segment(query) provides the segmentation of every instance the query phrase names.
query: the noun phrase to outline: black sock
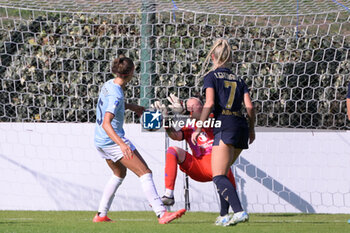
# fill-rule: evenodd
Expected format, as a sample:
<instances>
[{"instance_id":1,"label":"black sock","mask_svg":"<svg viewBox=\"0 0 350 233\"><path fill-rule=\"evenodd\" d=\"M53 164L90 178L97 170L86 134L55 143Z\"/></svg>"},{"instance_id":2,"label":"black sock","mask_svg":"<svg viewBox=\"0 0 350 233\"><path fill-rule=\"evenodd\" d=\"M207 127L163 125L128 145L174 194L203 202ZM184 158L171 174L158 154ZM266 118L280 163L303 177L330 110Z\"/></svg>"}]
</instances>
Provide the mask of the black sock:
<instances>
[{"instance_id":1,"label":"black sock","mask_svg":"<svg viewBox=\"0 0 350 233\"><path fill-rule=\"evenodd\" d=\"M228 214L229 208L229 204L220 194L219 196L220 200L220 204L221 208L220 209L220 216L224 216Z\"/></svg>"},{"instance_id":2,"label":"black sock","mask_svg":"<svg viewBox=\"0 0 350 233\"><path fill-rule=\"evenodd\" d=\"M217 190L220 196L222 196L224 200L228 201L228 202L232 208L235 213L242 211L243 211L240 201L237 194L236 190L227 177L228 176L223 175L219 175L214 177L213 176L213 181L215 184L217 188Z\"/></svg>"}]
</instances>

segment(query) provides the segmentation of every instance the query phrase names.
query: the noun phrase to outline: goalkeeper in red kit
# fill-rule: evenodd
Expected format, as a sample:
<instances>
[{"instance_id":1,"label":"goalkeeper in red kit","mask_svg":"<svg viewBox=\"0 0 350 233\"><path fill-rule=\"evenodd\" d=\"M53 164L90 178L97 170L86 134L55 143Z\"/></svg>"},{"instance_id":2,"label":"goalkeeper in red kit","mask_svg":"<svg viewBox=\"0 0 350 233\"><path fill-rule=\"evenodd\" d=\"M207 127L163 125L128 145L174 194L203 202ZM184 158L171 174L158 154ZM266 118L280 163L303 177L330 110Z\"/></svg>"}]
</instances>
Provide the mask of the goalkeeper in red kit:
<instances>
[{"instance_id":1,"label":"goalkeeper in red kit","mask_svg":"<svg viewBox=\"0 0 350 233\"><path fill-rule=\"evenodd\" d=\"M199 182L207 182L212 181L211 156L212 145L214 137L213 132L213 128L202 128L201 136L199 136L197 145L194 145L191 141L191 135L196 129L195 125L189 124L177 131L172 127L167 128L166 131L170 138L177 141L186 140L193 154L191 154L181 148L175 146L167 148L165 168L165 184L166 190L164 195L161 199L164 204L169 206L175 204L174 194L175 182L177 174L177 166L179 165L181 171L185 173L193 179ZM186 107L191 119L199 120L202 111L203 105L202 101L199 98L194 97L187 99ZM168 106L172 109L173 113L177 114L185 112L185 107L177 97L172 94L168 98L172 105ZM162 115L167 115L167 111L165 105L161 105L159 101L156 101L152 107L160 111L164 114ZM221 208L221 216L228 215L229 205L225 200L220 202L225 204ZM230 168L227 175L231 183L235 186L235 180L232 172Z\"/></svg>"}]
</instances>

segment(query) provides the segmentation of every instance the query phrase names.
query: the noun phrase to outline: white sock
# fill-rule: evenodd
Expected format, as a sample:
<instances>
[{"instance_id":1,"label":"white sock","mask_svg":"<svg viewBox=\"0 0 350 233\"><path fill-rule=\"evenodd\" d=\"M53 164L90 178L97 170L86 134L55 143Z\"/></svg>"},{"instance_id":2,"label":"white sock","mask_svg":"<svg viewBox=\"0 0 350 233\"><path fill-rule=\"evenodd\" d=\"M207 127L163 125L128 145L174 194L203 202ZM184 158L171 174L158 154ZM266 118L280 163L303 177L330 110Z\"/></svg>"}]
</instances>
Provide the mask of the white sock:
<instances>
[{"instance_id":1,"label":"white sock","mask_svg":"<svg viewBox=\"0 0 350 233\"><path fill-rule=\"evenodd\" d=\"M152 173L148 173L141 176L140 177L141 184L145 194L146 194L147 199L152 207L153 211L155 212L157 216L162 217L162 216L166 210L158 194L152 178Z\"/></svg>"},{"instance_id":2,"label":"white sock","mask_svg":"<svg viewBox=\"0 0 350 233\"><path fill-rule=\"evenodd\" d=\"M166 187L165 194L163 194L167 197L172 198L174 197L174 190L168 189Z\"/></svg>"},{"instance_id":3,"label":"white sock","mask_svg":"<svg viewBox=\"0 0 350 233\"><path fill-rule=\"evenodd\" d=\"M108 210L109 210L115 195L115 193L119 186L120 186L124 179L116 176L114 175L112 175L112 176L107 183L104 189L103 193L98 210L99 214L100 212L99 216L103 217L107 215Z\"/></svg>"}]
</instances>

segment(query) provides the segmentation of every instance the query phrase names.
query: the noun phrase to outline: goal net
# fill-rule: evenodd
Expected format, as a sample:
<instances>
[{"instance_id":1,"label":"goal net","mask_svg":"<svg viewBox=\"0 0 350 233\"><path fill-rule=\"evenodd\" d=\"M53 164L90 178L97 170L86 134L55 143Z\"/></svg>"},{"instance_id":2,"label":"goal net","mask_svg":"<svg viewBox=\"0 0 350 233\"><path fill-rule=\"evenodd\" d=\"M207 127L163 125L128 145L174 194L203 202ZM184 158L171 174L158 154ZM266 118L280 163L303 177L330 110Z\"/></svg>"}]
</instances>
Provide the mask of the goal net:
<instances>
[{"instance_id":1,"label":"goal net","mask_svg":"<svg viewBox=\"0 0 350 233\"><path fill-rule=\"evenodd\" d=\"M350 126L346 116L346 96L350 70L350 41L349 0L336 1L238 0L220 0L198 1L176 0L171 1L159 0L73 0L46 1L30 0L0 0L0 122L8 124L13 122L32 123L36 122L49 123L94 123L96 119L95 112L99 90L102 84L112 77L110 65L113 59L121 53L134 59L136 66L135 77L128 86L125 96L127 102L140 104L147 107L156 100L160 100L165 104L170 93L174 93L182 99L187 99L197 92L201 92L203 78L199 75L206 55L216 38L227 38L232 48L232 70L246 81L257 112L257 127L266 127L273 130L277 128L335 130L344 132ZM293 191L273 185L282 184L267 174L271 167L264 171L249 163L254 160L241 159L237 167L248 174L246 178L253 178L277 193L282 193L279 197L292 203ZM315 195L321 206L333 205L338 196L341 200L336 205L347 205L342 211L350 211L349 189L348 185L333 192L320 190ZM5 153L10 145L17 146L6 141L8 131L19 128L4 126L0 131L5 142L0 144L1 154ZM126 123L139 123L139 119L132 112L126 112ZM334 170L343 170L343 159L334 161ZM240 188L244 183L236 172ZM274 144L275 139L271 134L268 143ZM305 190L309 202L313 194ZM288 138L284 138L282 144L288 146ZM306 205L296 210L308 211ZM322 161L328 161L325 151ZM327 165L318 163L319 169ZM293 178L291 170L286 176ZM329 140L320 136L325 143ZM298 142L299 138L295 135L294 140ZM265 148L264 153L268 154L269 150ZM276 177L285 171L280 170ZM304 198L295 201L301 203ZM332 201L323 204L326 199ZM284 192L289 194L282 198Z\"/></svg>"},{"instance_id":2,"label":"goal net","mask_svg":"<svg viewBox=\"0 0 350 233\"><path fill-rule=\"evenodd\" d=\"M228 39L233 49L233 69L236 74L242 76L248 84L257 112L257 126L303 128L343 129L347 127L345 112L345 99L350 67L349 58L350 30L349 11L332 1L300 1L299 8L294 1L280 1L276 3L269 1L199 1L195 3L188 1L120 1L60 1L2 1L0 40L1 68L0 117L3 122L94 122L96 102L100 85L112 77L110 70L110 61L119 54L125 54L135 60L137 77L132 82L125 96L129 102L141 102L147 106L156 99L165 100L172 91L184 99L200 89L202 80L199 74L204 58L215 39L223 37ZM132 113L128 113L128 122L138 122Z\"/></svg>"}]
</instances>

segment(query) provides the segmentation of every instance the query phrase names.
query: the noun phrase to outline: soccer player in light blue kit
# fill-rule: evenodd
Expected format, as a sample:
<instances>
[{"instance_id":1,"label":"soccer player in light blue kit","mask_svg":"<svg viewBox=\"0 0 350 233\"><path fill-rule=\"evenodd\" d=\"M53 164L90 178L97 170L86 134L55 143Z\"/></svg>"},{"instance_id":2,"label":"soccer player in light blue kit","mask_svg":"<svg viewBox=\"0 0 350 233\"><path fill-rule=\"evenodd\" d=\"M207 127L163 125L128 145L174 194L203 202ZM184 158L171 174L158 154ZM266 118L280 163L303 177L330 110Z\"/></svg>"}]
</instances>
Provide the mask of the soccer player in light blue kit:
<instances>
[{"instance_id":1,"label":"soccer player in light blue kit","mask_svg":"<svg viewBox=\"0 0 350 233\"><path fill-rule=\"evenodd\" d=\"M126 104L124 101L124 95L123 90L128 82L132 79L134 72L134 66L133 61L129 58L122 56L113 61L112 68L112 72L116 77L106 82L101 89L97 106L95 136L95 144L98 151L102 158L106 159L108 166L112 169L113 174L105 187L99 207L98 212L93 219L93 222L113 222L106 216L113 200L116 191L123 181L126 175L126 169L128 168L140 178L142 188L149 202L157 216L160 224L166 224L183 215L186 210L184 209L174 212L167 212L158 194L154 184L151 171L133 144L125 137L125 133L123 129L124 115L125 108L136 112L140 116L145 108L137 105Z\"/></svg>"}]
</instances>

